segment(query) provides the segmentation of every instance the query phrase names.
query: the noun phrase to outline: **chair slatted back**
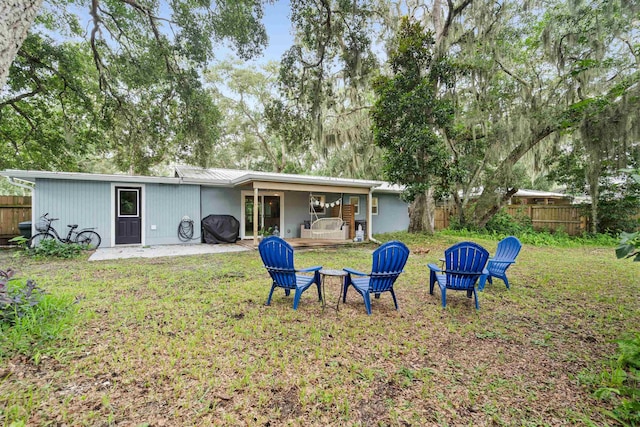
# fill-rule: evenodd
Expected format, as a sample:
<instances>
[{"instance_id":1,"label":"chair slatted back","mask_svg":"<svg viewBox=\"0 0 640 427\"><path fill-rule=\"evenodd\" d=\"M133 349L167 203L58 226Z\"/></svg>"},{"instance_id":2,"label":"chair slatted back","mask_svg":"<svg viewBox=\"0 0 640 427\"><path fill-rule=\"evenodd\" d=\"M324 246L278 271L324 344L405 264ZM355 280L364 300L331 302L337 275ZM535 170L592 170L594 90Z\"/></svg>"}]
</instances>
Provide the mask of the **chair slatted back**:
<instances>
[{"instance_id":1,"label":"chair slatted back","mask_svg":"<svg viewBox=\"0 0 640 427\"><path fill-rule=\"evenodd\" d=\"M274 283L283 288L292 289L296 289L296 281L294 263L294 251L290 244L278 236L269 236L261 241L258 247L259 252L265 267L269 273Z\"/></svg>"},{"instance_id":2,"label":"chair slatted back","mask_svg":"<svg viewBox=\"0 0 640 427\"><path fill-rule=\"evenodd\" d=\"M461 242L445 250L445 268L447 280L447 288L459 290L473 289L487 262L489 255L488 251L478 244L471 242Z\"/></svg>"},{"instance_id":3,"label":"chair slatted back","mask_svg":"<svg viewBox=\"0 0 640 427\"><path fill-rule=\"evenodd\" d=\"M522 245L520 241L514 236L510 236L505 238L498 243L495 255L489 263L488 270L495 274L504 274L506 270L510 265L511 262L515 261L521 249Z\"/></svg>"},{"instance_id":4,"label":"chair slatted back","mask_svg":"<svg viewBox=\"0 0 640 427\"><path fill-rule=\"evenodd\" d=\"M375 250L373 254L373 260L369 286L371 292L375 293L384 292L390 290L397 278L402 272L408 258L409 250L402 242L396 241L391 241L384 244Z\"/></svg>"}]
</instances>

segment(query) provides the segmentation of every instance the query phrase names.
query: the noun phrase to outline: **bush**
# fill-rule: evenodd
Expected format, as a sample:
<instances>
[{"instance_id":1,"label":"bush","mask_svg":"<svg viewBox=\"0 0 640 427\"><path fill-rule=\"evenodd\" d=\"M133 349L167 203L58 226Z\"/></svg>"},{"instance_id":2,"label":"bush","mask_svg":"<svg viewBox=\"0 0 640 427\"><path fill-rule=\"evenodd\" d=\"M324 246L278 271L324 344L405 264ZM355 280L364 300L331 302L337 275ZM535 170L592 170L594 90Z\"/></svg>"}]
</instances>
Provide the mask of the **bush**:
<instances>
[{"instance_id":1,"label":"bush","mask_svg":"<svg viewBox=\"0 0 640 427\"><path fill-rule=\"evenodd\" d=\"M48 258L53 257L69 259L70 258L74 258L85 252L83 246L75 243L67 244L60 243L59 241L52 239L41 240L39 245L31 249L25 246L26 253L31 256L38 258Z\"/></svg>"},{"instance_id":2,"label":"bush","mask_svg":"<svg viewBox=\"0 0 640 427\"><path fill-rule=\"evenodd\" d=\"M512 216L503 211L500 211L490 219L484 228L490 233L513 235L533 231L533 228L531 219L520 211L516 216Z\"/></svg>"},{"instance_id":3,"label":"bush","mask_svg":"<svg viewBox=\"0 0 640 427\"><path fill-rule=\"evenodd\" d=\"M18 353L24 354L32 358L37 362L42 354L59 354L61 350L59 341L72 326L76 312L73 297L61 295L57 296L48 294L38 287L33 280L20 280L12 277L12 270L6 272L0 271L0 360Z\"/></svg>"},{"instance_id":4,"label":"bush","mask_svg":"<svg viewBox=\"0 0 640 427\"><path fill-rule=\"evenodd\" d=\"M607 415L624 425L636 426L640 424L640 335L636 334L633 338L618 340L617 357L612 366L611 372L606 372L601 375L601 387L597 389L595 393L596 397L603 399L608 399L616 401L617 405L612 411L606 411Z\"/></svg>"},{"instance_id":5,"label":"bush","mask_svg":"<svg viewBox=\"0 0 640 427\"><path fill-rule=\"evenodd\" d=\"M485 238L495 240L500 240L510 235L516 236L524 244L530 244L536 246L571 247L582 246L615 246L617 243L616 239L612 236L600 234L595 235L587 234L580 236L570 236L566 233L559 231L555 232L527 230L519 233L506 233L490 232L486 230L475 231L469 230L456 230L446 229L439 232L439 234L459 237L471 239L476 238Z\"/></svg>"},{"instance_id":6,"label":"bush","mask_svg":"<svg viewBox=\"0 0 640 427\"><path fill-rule=\"evenodd\" d=\"M616 249L616 255L618 259L623 258L633 258L633 261L640 262L640 232L630 233L626 233L621 233L619 245Z\"/></svg>"},{"instance_id":7,"label":"bush","mask_svg":"<svg viewBox=\"0 0 640 427\"><path fill-rule=\"evenodd\" d=\"M14 324L18 318L23 316L34 306L40 301L43 295L43 291L37 287L35 281L29 280L24 284L17 281L12 281L13 271L10 269L6 271L0 271L0 323Z\"/></svg>"}]
</instances>

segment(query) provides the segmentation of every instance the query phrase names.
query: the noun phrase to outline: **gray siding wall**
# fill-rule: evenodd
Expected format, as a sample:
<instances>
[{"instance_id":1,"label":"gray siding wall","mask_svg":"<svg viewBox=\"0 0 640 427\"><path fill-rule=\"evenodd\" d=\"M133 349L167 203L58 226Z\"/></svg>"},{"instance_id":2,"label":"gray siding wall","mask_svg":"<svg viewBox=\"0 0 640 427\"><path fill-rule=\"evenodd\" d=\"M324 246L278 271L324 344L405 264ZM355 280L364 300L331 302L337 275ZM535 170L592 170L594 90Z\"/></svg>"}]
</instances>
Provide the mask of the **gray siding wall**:
<instances>
[{"instance_id":1,"label":"gray siding wall","mask_svg":"<svg viewBox=\"0 0 640 427\"><path fill-rule=\"evenodd\" d=\"M378 215L373 215L373 224L372 233L376 234L388 232L402 231L406 231L409 225L408 204L400 199L398 194L390 194L374 193L373 196L378 198Z\"/></svg>"},{"instance_id":2,"label":"gray siding wall","mask_svg":"<svg viewBox=\"0 0 640 427\"><path fill-rule=\"evenodd\" d=\"M49 213L49 217L60 218L52 224L62 237L66 237L68 229L66 224L78 224L79 228L90 227L95 227L95 231L99 233L102 240L101 246L111 246L111 208L110 183L105 182L83 181L37 179L33 200L33 210L34 224L42 214Z\"/></svg>"},{"instance_id":3,"label":"gray siding wall","mask_svg":"<svg viewBox=\"0 0 640 427\"><path fill-rule=\"evenodd\" d=\"M35 222L42 213L49 213L51 217L61 218L53 224L60 234L67 233L67 224L77 224L81 227L95 227L95 231L99 233L102 239L101 247L113 246L111 235L114 221L112 209L115 198L112 189L112 183L108 182L38 179L36 184L33 213ZM144 244L149 245L184 243L179 240L177 232L181 218L186 215L193 219L195 224L194 238L199 236L200 212L200 188L196 185L131 184L122 181L116 185L142 187L144 204L143 209ZM198 243L199 239L192 242Z\"/></svg>"},{"instance_id":4,"label":"gray siding wall","mask_svg":"<svg viewBox=\"0 0 640 427\"><path fill-rule=\"evenodd\" d=\"M202 199L201 216L203 218L211 214L224 214L234 216L238 221L242 221L242 193L241 189L236 189L212 187L201 187L201 194ZM305 192L286 191L277 193L283 194L283 205L281 208L281 212L284 217L284 225L281 231L281 236L287 238L300 238L300 225L306 220L310 220L309 207L309 193ZM338 199L340 195L332 194L326 194L326 201L333 201ZM327 215L319 215L320 219Z\"/></svg>"},{"instance_id":5,"label":"gray siding wall","mask_svg":"<svg viewBox=\"0 0 640 427\"><path fill-rule=\"evenodd\" d=\"M378 215L372 215L373 224L372 233L375 234L398 231L407 231L409 223L407 203L402 201L398 194L375 193L374 191L373 196L378 198ZM366 195L361 195L345 194L343 203L348 204L351 197L359 197L359 212L355 217L356 220L366 220L368 209Z\"/></svg>"},{"instance_id":6,"label":"gray siding wall","mask_svg":"<svg viewBox=\"0 0 640 427\"><path fill-rule=\"evenodd\" d=\"M200 243L200 186L194 185L146 184L142 190L147 192L144 198L146 205L144 212L145 218L143 225L145 227L146 245L174 244L183 243ZM183 216L189 216L194 222L194 237L198 239L188 242L181 242L178 237L178 227Z\"/></svg>"},{"instance_id":7,"label":"gray siding wall","mask_svg":"<svg viewBox=\"0 0 640 427\"><path fill-rule=\"evenodd\" d=\"M211 214L222 215L232 215L239 221L241 221L241 213L242 207L241 190L228 188L206 187L201 187L201 194L202 203L201 208L201 216L203 218Z\"/></svg>"},{"instance_id":8,"label":"gray siding wall","mask_svg":"<svg viewBox=\"0 0 640 427\"><path fill-rule=\"evenodd\" d=\"M283 237L300 238L300 226L306 220L310 220L309 209L309 193L303 192L285 192L285 227Z\"/></svg>"}]
</instances>

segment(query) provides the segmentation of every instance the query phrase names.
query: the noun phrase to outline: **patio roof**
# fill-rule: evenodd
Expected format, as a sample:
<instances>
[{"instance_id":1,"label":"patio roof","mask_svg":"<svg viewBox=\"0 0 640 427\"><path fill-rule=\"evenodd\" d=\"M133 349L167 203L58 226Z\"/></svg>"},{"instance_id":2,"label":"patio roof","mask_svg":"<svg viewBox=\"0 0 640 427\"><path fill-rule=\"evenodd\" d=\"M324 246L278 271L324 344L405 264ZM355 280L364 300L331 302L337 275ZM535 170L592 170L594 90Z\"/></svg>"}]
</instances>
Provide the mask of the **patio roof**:
<instances>
[{"instance_id":1,"label":"patio roof","mask_svg":"<svg viewBox=\"0 0 640 427\"><path fill-rule=\"evenodd\" d=\"M367 193L371 190L384 192L401 193L400 187L381 181L329 177L266 172L247 170L219 169L214 168L208 169L185 166L175 166L176 175L186 183L197 183L202 185L225 186L250 186L254 188L280 190L307 191L318 191L352 193Z\"/></svg>"}]
</instances>

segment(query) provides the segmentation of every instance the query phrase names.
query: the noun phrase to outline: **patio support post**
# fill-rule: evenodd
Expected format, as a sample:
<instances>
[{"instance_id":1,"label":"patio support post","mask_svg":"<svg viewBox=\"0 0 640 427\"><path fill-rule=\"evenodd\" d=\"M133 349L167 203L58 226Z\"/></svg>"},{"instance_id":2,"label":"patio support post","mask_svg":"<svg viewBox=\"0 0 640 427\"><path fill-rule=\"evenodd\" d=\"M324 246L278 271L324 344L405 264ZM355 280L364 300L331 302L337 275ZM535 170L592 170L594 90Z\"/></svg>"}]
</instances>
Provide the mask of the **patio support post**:
<instances>
[{"instance_id":1,"label":"patio support post","mask_svg":"<svg viewBox=\"0 0 640 427\"><path fill-rule=\"evenodd\" d=\"M253 242L254 246L258 246L258 221L259 217L258 213L259 209L259 203L258 190L257 186L254 189L254 193L253 216Z\"/></svg>"},{"instance_id":2,"label":"patio support post","mask_svg":"<svg viewBox=\"0 0 640 427\"><path fill-rule=\"evenodd\" d=\"M372 203L373 195L372 197L373 189L374 188L370 188L369 191L367 199L367 227L366 225L367 233L367 239L371 241L372 239L373 241L372 234Z\"/></svg>"}]
</instances>

